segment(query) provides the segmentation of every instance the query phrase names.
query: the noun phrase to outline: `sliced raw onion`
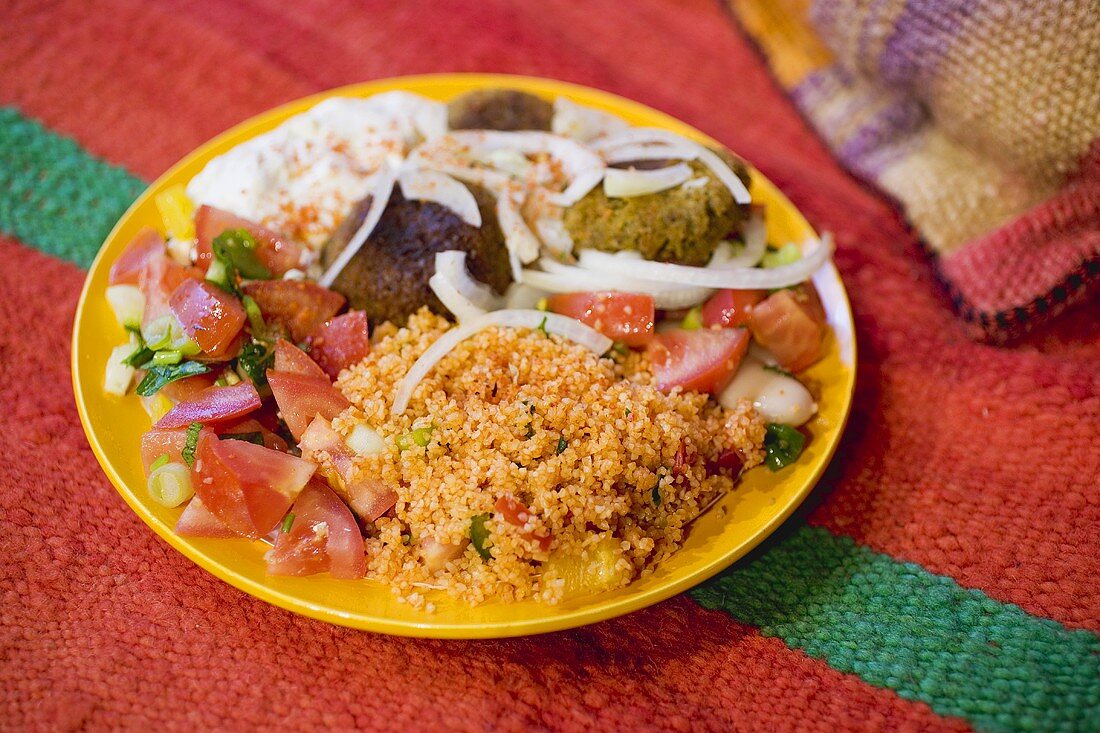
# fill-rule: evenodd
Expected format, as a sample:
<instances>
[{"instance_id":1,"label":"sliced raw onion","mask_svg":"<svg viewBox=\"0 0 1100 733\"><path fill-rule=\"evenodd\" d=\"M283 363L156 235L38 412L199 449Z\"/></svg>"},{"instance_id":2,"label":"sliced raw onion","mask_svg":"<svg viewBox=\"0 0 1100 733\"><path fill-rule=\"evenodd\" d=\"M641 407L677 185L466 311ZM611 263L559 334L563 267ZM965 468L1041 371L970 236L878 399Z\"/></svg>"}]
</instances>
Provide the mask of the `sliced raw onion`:
<instances>
[{"instance_id":1,"label":"sliced raw onion","mask_svg":"<svg viewBox=\"0 0 1100 733\"><path fill-rule=\"evenodd\" d=\"M423 169L402 172L398 180L403 195L406 199L430 201L448 208L473 227L481 227L482 219L476 199L466 186L445 173Z\"/></svg>"},{"instance_id":2,"label":"sliced raw onion","mask_svg":"<svg viewBox=\"0 0 1100 733\"><path fill-rule=\"evenodd\" d=\"M577 320L564 316L537 310L502 310L489 313L462 324L445 333L430 346L413 365L403 379L396 393L392 411L394 415L404 414L415 389L433 368L441 360L461 342L485 329L496 326L503 327L536 329L542 327L547 331L569 339L587 348L597 355L605 354L612 344L612 340Z\"/></svg>"},{"instance_id":3,"label":"sliced raw onion","mask_svg":"<svg viewBox=\"0 0 1100 733\"><path fill-rule=\"evenodd\" d=\"M554 103L554 112L551 123L551 130L554 134L561 135L585 142L628 129L628 123L613 114L578 104L564 97L557 97Z\"/></svg>"},{"instance_id":4,"label":"sliced raw onion","mask_svg":"<svg viewBox=\"0 0 1100 733\"><path fill-rule=\"evenodd\" d=\"M676 309L694 306L706 300L713 292L711 288L686 287L625 276L617 273L597 272L559 263L547 258L542 258L539 263L545 271L523 269L521 282L550 293L564 293L611 290L652 295L656 307L662 309ZM623 257L622 262L638 261Z\"/></svg>"},{"instance_id":5,"label":"sliced raw onion","mask_svg":"<svg viewBox=\"0 0 1100 733\"><path fill-rule=\"evenodd\" d=\"M437 272L429 278L429 286L443 304L456 318L460 322L467 322L485 314L485 312L462 294L454 286L442 273Z\"/></svg>"},{"instance_id":6,"label":"sliced raw onion","mask_svg":"<svg viewBox=\"0 0 1100 733\"><path fill-rule=\"evenodd\" d=\"M613 148L602 155L609 165L636 161L651 160L687 160L694 159L696 152L694 148L686 145L667 145L663 144L649 145L638 143L634 143Z\"/></svg>"},{"instance_id":7,"label":"sliced raw onion","mask_svg":"<svg viewBox=\"0 0 1100 733\"><path fill-rule=\"evenodd\" d=\"M656 281L660 283L672 283L710 288L729 289L768 289L788 287L805 281L827 261L831 252L831 237L827 234L820 240L815 240L803 247L803 258L788 265L767 269L756 268L694 267L661 262L629 260L606 253L588 249L582 251L580 255L580 266L591 271Z\"/></svg>"},{"instance_id":8,"label":"sliced raw onion","mask_svg":"<svg viewBox=\"0 0 1100 733\"><path fill-rule=\"evenodd\" d=\"M574 243L560 214L556 216L544 216L534 220L534 229L544 245L550 250L561 256L572 252Z\"/></svg>"},{"instance_id":9,"label":"sliced raw onion","mask_svg":"<svg viewBox=\"0 0 1100 733\"><path fill-rule=\"evenodd\" d=\"M462 251L450 250L435 254L436 274L442 274L459 293L481 310L486 311L500 309L503 300L487 285L475 279L469 274L466 264L467 253Z\"/></svg>"},{"instance_id":10,"label":"sliced raw onion","mask_svg":"<svg viewBox=\"0 0 1100 733\"><path fill-rule=\"evenodd\" d=\"M523 283L512 283L509 287L505 295L505 307L509 309L531 309L536 308L540 300L547 296L547 292Z\"/></svg>"},{"instance_id":11,"label":"sliced raw onion","mask_svg":"<svg viewBox=\"0 0 1100 733\"><path fill-rule=\"evenodd\" d=\"M321 286L330 287L336 278L364 244L378 223L389 201L396 178L396 170L387 163L383 163L377 174L377 179L370 193L372 201L362 224L334 262L324 273L318 281Z\"/></svg>"},{"instance_id":12,"label":"sliced raw onion","mask_svg":"<svg viewBox=\"0 0 1100 733\"><path fill-rule=\"evenodd\" d=\"M617 134L593 143L593 148L612 156L615 149L628 145L663 144L667 146L685 146L693 151L692 158L697 159L709 168L730 191L735 201L740 204L751 204L751 195L745 186L725 162L716 154L708 148L687 138L665 130L655 128L637 127Z\"/></svg>"},{"instance_id":13,"label":"sliced raw onion","mask_svg":"<svg viewBox=\"0 0 1100 733\"><path fill-rule=\"evenodd\" d=\"M624 198L656 193L679 185L691 179L693 175L691 167L684 162L672 166L651 170L622 169L610 168L605 171L603 181L604 192L608 197Z\"/></svg>"},{"instance_id":14,"label":"sliced raw onion","mask_svg":"<svg viewBox=\"0 0 1100 733\"><path fill-rule=\"evenodd\" d=\"M519 268L517 264L528 264L539 257L540 243L538 239L531 231L521 213L520 202L516 200L519 195L517 187L512 186L498 197L496 207L497 218L503 234L512 265L514 279L519 280Z\"/></svg>"},{"instance_id":15,"label":"sliced raw onion","mask_svg":"<svg viewBox=\"0 0 1100 733\"><path fill-rule=\"evenodd\" d=\"M745 224L742 231L744 244L741 251L734 253L729 244L725 242L717 249L708 267L713 268L729 268L754 267L759 263L767 248L766 239L766 227L763 217L755 214Z\"/></svg>"},{"instance_id":16,"label":"sliced raw onion","mask_svg":"<svg viewBox=\"0 0 1100 733\"><path fill-rule=\"evenodd\" d=\"M376 110L395 120L403 122L408 121L420 136L425 139L433 139L446 133L448 125L447 120L448 113L446 104L410 92L400 91L392 91L373 95L365 100L366 109Z\"/></svg>"}]
</instances>

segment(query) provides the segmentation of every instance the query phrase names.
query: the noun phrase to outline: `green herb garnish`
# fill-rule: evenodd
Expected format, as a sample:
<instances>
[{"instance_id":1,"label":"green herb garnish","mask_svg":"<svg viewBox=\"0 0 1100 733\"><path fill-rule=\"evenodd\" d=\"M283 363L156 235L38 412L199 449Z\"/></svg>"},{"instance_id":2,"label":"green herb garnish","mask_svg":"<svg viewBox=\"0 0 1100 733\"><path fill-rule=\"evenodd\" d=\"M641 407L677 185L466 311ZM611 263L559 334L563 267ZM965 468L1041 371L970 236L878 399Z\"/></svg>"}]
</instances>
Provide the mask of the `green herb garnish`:
<instances>
[{"instance_id":1,"label":"green herb garnish","mask_svg":"<svg viewBox=\"0 0 1100 733\"><path fill-rule=\"evenodd\" d=\"M220 436L220 440L237 440L251 443L260 446L264 446L264 436L262 432L256 431L251 432L231 433L224 434Z\"/></svg>"},{"instance_id":2,"label":"green herb garnish","mask_svg":"<svg viewBox=\"0 0 1100 733\"><path fill-rule=\"evenodd\" d=\"M548 317L544 317L541 322L537 328L537 330L541 331L544 335L548 337L549 333L546 327L548 319Z\"/></svg>"},{"instance_id":3,"label":"green herb garnish","mask_svg":"<svg viewBox=\"0 0 1100 733\"><path fill-rule=\"evenodd\" d=\"M163 350L155 353L144 368L151 366L166 366L179 364L182 359L182 353L177 350Z\"/></svg>"},{"instance_id":4,"label":"green herb garnish","mask_svg":"<svg viewBox=\"0 0 1100 733\"><path fill-rule=\"evenodd\" d=\"M771 249L767 250L761 259L761 266L764 268L773 268L794 263L801 259L802 255L801 250L798 245L792 243L788 243L777 249Z\"/></svg>"},{"instance_id":5,"label":"green herb garnish","mask_svg":"<svg viewBox=\"0 0 1100 733\"><path fill-rule=\"evenodd\" d=\"M188 467L192 467L195 461L195 454L200 433L204 426L199 422L193 422L188 426L185 445L181 452L183 458Z\"/></svg>"},{"instance_id":6,"label":"green herb garnish","mask_svg":"<svg viewBox=\"0 0 1100 733\"><path fill-rule=\"evenodd\" d=\"M407 533L404 533L400 535L402 544L403 545L409 545L411 541L411 534Z\"/></svg>"},{"instance_id":7,"label":"green herb garnish","mask_svg":"<svg viewBox=\"0 0 1100 733\"><path fill-rule=\"evenodd\" d=\"M682 320L681 327L686 330L698 330L704 325L703 322L700 307L696 306L691 309Z\"/></svg>"},{"instance_id":8,"label":"green herb garnish","mask_svg":"<svg viewBox=\"0 0 1100 733\"><path fill-rule=\"evenodd\" d=\"M527 427L527 431L524 439L530 440L534 436L536 432L534 427L532 423L528 423Z\"/></svg>"},{"instance_id":9,"label":"green herb garnish","mask_svg":"<svg viewBox=\"0 0 1100 733\"><path fill-rule=\"evenodd\" d=\"M125 364L134 367L140 367L153 359L155 352L148 348L143 344L138 346L132 354L122 361Z\"/></svg>"},{"instance_id":10,"label":"green herb garnish","mask_svg":"<svg viewBox=\"0 0 1100 733\"><path fill-rule=\"evenodd\" d=\"M224 231L212 241L212 249L215 257L229 262L242 277L250 279L268 279L272 277L272 272L255 256L258 245L254 238L247 230L241 229Z\"/></svg>"},{"instance_id":11,"label":"green herb garnish","mask_svg":"<svg viewBox=\"0 0 1100 733\"><path fill-rule=\"evenodd\" d=\"M259 307L255 300L251 296L245 295L242 298L242 304L245 310L254 337L259 338L264 338L267 334L267 327Z\"/></svg>"},{"instance_id":12,"label":"green herb garnish","mask_svg":"<svg viewBox=\"0 0 1100 733\"><path fill-rule=\"evenodd\" d=\"M481 514L475 516L471 519L470 532L470 536L471 542L474 548L484 561L488 561L493 558L487 544L490 535L485 523L490 519L490 514Z\"/></svg>"},{"instance_id":13,"label":"green herb garnish","mask_svg":"<svg viewBox=\"0 0 1100 733\"><path fill-rule=\"evenodd\" d=\"M283 534L289 533L294 523L296 516L292 511L285 516L280 528Z\"/></svg>"},{"instance_id":14,"label":"green herb garnish","mask_svg":"<svg viewBox=\"0 0 1100 733\"><path fill-rule=\"evenodd\" d=\"M659 481L658 484L654 486L651 492L651 498L654 505L658 507L661 505L662 499L659 488Z\"/></svg>"},{"instance_id":15,"label":"green herb garnish","mask_svg":"<svg viewBox=\"0 0 1100 733\"><path fill-rule=\"evenodd\" d=\"M145 376L136 388L136 392L139 396L146 397L152 396L169 383L188 377L206 373L211 370L207 366L198 362L186 361L178 364L161 366L157 365L150 365Z\"/></svg>"},{"instance_id":16,"label":"green herb garnish","mask_svg":"<svg viewBox=\"0 0 1100 733\"><path fill-rule=\"evenodd\" d=\"M762 369L779 375L793 378L794 376L792 373L775 364L765 364Z\"/></svg>"},{"instance_id":17,"label":"green herb garnish","mask_svg":"<svg viewBox=\"0 0 1100 733\"><path fill-rule=\"evenodd\" d=\"M563 453L566 449L568 447L568 443L564 437L565 436L560 436L557 445L556 450L556 454L559 455Z\"/></svg>"},{"instance_id":18,"label":"green herb garnish","mask_svg":"<svg viewBox=\"0 0 1100 733\"><path fill-rule=\"evenodd\" d=\"M274 363L274 349L264 343L253 340L245 343L237 360L237 366L253 383L259 389L267 384L266 372Z\"/></svg>"},{"instance_id":19,"label":"green herb garnish","mask_svg":"<svg viewBox=\"0 0 1100 733\"><path fill-rule=\"evenodd\" d=\"M166 453L161 455L151 464L149 468L150 472L154 471L166 465L169 461L169 455Z\"/></svg>"},{"instance_id":20,"label":"green herb garnish","mask_svg":"<svg viewBox=\"0 0 1100 733\"><path fill-rule=\"evenodd\" d=\"M414 446L427 447L430 443L432 434L437 427L433 425L431 426L415 429L405 434L400 435L395 438L395 443L400 451L408 450Z\"/></svg>"},{"instance_id":21,"label":"green herb garnish","mask_svg":"<svg viewBox=\"0 0 1100 733\"><path fill-rule=\"evenodd\" d=\"M770 423L767 427L764 441L764 445L766 454L765 463L772 472L778 471L794 462L800 455L805 443L805 436L795 428L785 424Z\"/></svg>"}]
</instances>

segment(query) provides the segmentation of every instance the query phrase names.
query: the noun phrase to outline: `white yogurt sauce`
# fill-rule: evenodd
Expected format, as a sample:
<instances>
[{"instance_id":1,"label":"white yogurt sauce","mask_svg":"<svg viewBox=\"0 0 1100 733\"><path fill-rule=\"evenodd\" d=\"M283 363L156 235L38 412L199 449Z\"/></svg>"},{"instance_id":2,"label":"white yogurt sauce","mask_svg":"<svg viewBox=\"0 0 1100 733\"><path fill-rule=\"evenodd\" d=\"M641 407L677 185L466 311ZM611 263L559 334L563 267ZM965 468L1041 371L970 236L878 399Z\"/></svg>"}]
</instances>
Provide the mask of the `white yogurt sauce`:
<instances>
[{"instance_id":1,"label":"white yogurt sauce","mask_svg":"<svg viewBox=\"0 0 1100 733\"><path fill-rule=\"evenodd\" d=\"M446 133L446 105L410 93L392 92L366 98L330 98L267 133L250 140L211 160L187 186L187 194L197 204L208 204L298 238L317 248L349 213L352 206L369 192L382 162L399 160L414 143Z\"/></svg>"}]
</instances>

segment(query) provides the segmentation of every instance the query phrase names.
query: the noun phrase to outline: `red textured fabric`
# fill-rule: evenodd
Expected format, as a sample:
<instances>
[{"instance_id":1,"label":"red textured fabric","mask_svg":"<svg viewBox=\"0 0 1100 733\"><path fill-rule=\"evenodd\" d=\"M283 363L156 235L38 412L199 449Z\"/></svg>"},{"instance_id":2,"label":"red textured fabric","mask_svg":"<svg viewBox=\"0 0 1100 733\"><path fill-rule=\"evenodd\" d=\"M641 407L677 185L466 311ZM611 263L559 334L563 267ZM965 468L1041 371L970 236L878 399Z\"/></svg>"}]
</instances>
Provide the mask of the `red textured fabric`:
<instances>
[{"instance_id":1,"label":"red textured fabric","mask_svg":"<svg viewBox=\"0 0 1100 733\"><path fill-rule=\"evenodd\" d=\"M23 1L0 9L0 103L11 103L142 176L153 177L201 141L251 114L320 88L396 74L451 70L505 71L553 76L608 89L659 108L698 126L755 162L819 227L836 233L839 265L853 300L861 352L856 405L843 448L806 510L815 523L1071 626L1100 630L1098 458L1100 435L1100 325L1083 310L1011 351L971 343L961 334L914 237L887 203L842 172L783 96L716 2L639 0L626 12L613 2L514 4L491 0L458 8L421 3L152 2L109 0L96 5L64 0L47 6ZM0 238L0 430L8 445L0 476L0 721L28 729L137 728L172 720L178 728L293 727L432 729L820 730L960 728L960 724L846 675L684 598L590 628L531 639L469 643L402 640L330 627L265 605L216 580L167 547L133 515L103 477L76 421L65 354L81 273Z\"/></svg>"}]
</instances>

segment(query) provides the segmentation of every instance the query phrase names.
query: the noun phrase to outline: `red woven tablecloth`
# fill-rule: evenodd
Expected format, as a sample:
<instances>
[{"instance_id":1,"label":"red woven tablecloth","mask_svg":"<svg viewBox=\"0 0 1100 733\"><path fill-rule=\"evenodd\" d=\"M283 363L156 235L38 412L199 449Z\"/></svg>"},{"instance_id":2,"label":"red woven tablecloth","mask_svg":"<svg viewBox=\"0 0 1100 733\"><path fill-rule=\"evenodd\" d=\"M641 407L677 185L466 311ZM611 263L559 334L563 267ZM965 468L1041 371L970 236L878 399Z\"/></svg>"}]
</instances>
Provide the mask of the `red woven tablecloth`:
<instances>
[{"instance_id":1,"label":"red woven tablecloth","mask_svg":"<svg viewBox=\"0 0 1100 733\"><path fill-rule=\"evenodd\" d=\"M1100 329L1093 301L1010 350L971 343L960 328L916 241L887 202L843 173L793 109L717 2L663 0L468 4L130 0L6 1L0 11L0 157L0 481L0 729L364 728L382 730L699 730L876 729L1097 730L1100 720ZM130 511L102 475L79 426L70 387L69 332L83 272L106 230L141 186L202 141L256 112L320 89L397 74L465 70L514 72L555 77L615 91L685 119L750 159L781 187L816 226L836 234L836 260L851 294L861 352L856 403L843 447L805 510L754 556L700 590L623 618L567 633L498 642L442 642L392 638L329 626L268 606L216 580L167 546Z\"/></svg>"}]
</instances>

